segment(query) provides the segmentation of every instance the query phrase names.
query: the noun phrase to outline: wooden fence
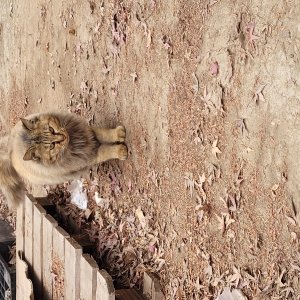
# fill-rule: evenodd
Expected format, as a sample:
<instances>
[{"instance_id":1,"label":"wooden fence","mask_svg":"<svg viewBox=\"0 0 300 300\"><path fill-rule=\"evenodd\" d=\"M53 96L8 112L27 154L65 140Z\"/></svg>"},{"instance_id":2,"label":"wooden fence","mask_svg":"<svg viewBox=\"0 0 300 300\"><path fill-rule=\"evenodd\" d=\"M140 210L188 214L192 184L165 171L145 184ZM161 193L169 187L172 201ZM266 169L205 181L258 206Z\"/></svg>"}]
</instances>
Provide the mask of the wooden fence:
<instances>
[{"instance_id":1,"label":"wooden fence","mask_svg":"<svg viewBox=\"0 0 300 300\"><path fill-rule=\"evenodd\" d=\"M65 231L50 214L47 214L47 203L41 199L38 201L29 194L25 200L24 204L19 207L17 213L17 252L22 255L28 266L28 276L33 283L34 299L57 299L75 300L79 299L84 300L135 300L148 299L139 294L136 290L132 289L120 290L115 290L111 276L104 270L99 268L96 262L91 255L85 252L84 248L76 238ZM153 278L145 275L145 287L144 292L149 295L152 300L162 300L163 296L160 290L154 289ZM17 262L17 300L28 299L28 296L24 297L24 285L28 286L28 282L23 282L24 278L19 271Z\"/></svg>"}]
</instances>

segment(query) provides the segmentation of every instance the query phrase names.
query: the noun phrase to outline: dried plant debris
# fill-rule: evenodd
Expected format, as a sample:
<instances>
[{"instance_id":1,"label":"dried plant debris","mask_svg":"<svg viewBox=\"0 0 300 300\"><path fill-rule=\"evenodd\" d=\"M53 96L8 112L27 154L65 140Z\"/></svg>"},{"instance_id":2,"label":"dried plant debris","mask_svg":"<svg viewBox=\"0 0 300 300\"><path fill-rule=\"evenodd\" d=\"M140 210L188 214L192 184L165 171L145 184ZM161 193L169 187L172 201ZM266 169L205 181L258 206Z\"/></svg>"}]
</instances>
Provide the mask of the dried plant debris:
<instances>
[{"instance_id":1,"label":"dried plant debris","mask_svg":"<svg viewBox=\"0 0 300 300\"><path fill-rule=\"evenodd\" d=\"M101 185L97 176L91 180L84 180L83 183L90 201L86 210L80 210L70 203L70 194L67 190L66 186L62 186L51 192L49 196L58 206L63 207L66 215L73 217L81 231L87 232L91 240L96 243L96 257L101 267L106 268L116 281L118 285L127 287L140 285L142 280L143 272L146 270L156 273L163 269L165 264L164 252L160 236L154 210L149 207L145 209L140 207L133 208L130 207L117 205L117 195L122 194L123 187L120 182L121 172L115 167L107 166L107 169L101 171Z\"/></svg>"},{"instance_id":2,"label":"dried plant debris","mask_svg":"<svg viewBox=\"0 0 300 300\"><path fill-rule=\"evenodd\" d=\"M236 128L240 129L240 130L243 136L245 132L246 133L249 133L246 125L245 118L240 118L236 120Z\"/></svg>"},{"instance_id":3,"label":"dried plant debris","mask_svg":"<svg viewBox=\"0 0 300 300\"><path fill-rule=\"evenodd\" d=\"M258 40L259 38L260 37L254 34L255 27L255 23L251 22L245 28L245 34L247 38L247 42L250 46L251 47L255 49L256 47L255 40Z\"/></svg>"},{"instance_id":4,"label":"dried plant debris","mask_svg":"<svg viewBox=\"0 0 300 300\"><path fill-rule=\"evenodd\" d=\"M111 21L111 27L112 41L110 46L110 50L114 57L118 56L119 55L120 47L127 42L127 27L130 16L130 14L128 10L124 5L123 1L116 1L119 3L115 4L116 10Z\"/></svg>"},{"instance_id":5,"label":"dried plant debris","mask_svg":"<svg viewBox=\"0 0 300 300\"><path fill-rule=\"evenodd\" d=\"M225 288L222 294L215 299L218 300L245 300L247 299L240 290L236 289L230 290L230 288Z\"/></svg>"},{"instance_id":6,"label":"dried plant debris","mask_svg":"<svg viewBox=\"0 0 300 300\"><path fill-rule=\"evenodd\" d=\"M300 213L298 209L297 210L296 205L293 199L292 200L291 202L292 206L292 214L290 215L286 215L286 218L290 225L296 226L300 227ZM272 188L272 192L274 193L273 188L274 190L274 185ZM277 187L275 190L276 191ZM276 197L276 194L275 195Z\"/></svg>"},{"instance_id":7,"label":"dried plant debris","mask_svg":"<svg viewBox=\"0 0 300 300\"><path fill-rule=\"evenodd\" d=\"M215 181L216 181L221 178L221 170L219 166L214 164L210 163L208 167L208 171L207 182L210 187Z\"/></svg>"},{"instance_id":8,"label":"dried plant debris","mask_svg":"<svg viewBox=\"0 0 300 300\"><path fill-rule=\"evenodd\" d=\"M206 85L203 90L202 94L200 97L201 100L204 105L205 109L205 113L208 115L212 114L213 115L223 114L224 112L222 99L223 97L223 93L222 88L221 86L215 87L213 91L208 92L208 89Z\"/></svg>"},{"instance_id":9,"label":"dried plant debris","mask_svg":"<svg viewBox=\"0 0 300 300\"><path fill-rule=\"evenodd\" d=\"M219 71L219 65L217 61L216 61L212 63L210 67L210 72L212 76L214 76L218 75Z\"/></svg>"},{"instance_id":10,"label":"dried plant debris","mask_svg":"<svg viewBox=\"0 0 300 300\"><path fill-rule=\"evenodd\" d=\"M241 267L235 264L222 264L223 254L217 260L216 255L203 241L210 237L202 230L200 238L195 235L189 230L183 238L175 227L167 229L166 222L158 219L151 200L143 201L143 205L124 205L118 202L118 197L128 191L128 180L124 180L122 173L116 164L104 164L90 180L83 180L82 183L87 193L89 200L87 209L81 210L70 204L70 194L66 185L52 191L50 195L58 206L64 207L66 214L76 220L76 225L82 231L87 232L96 245L94 255L101 267L106 268L113 277L118 286L132 287L141 285L142 275L145 270L149 270L165 278L164 285L165 292L169 299L254 299L265 299L260 297L272 295L276 299L297 299L297 286L299 282L300 264L299 266L300 252L290 261L285 261L279 266L275 263L268 269L260 269L257 265ZM237 166L232 181L231 187L227 189L220 200L223 205L223 209L217 213L212 210L210 190L221 177L221 171L219 166L215 164L207 164L206 173L196 174L187 171L183 179L188 196L194 203L193 210L199 227L216 225L215 230L224 241L224 253L233 259L235 254L234 250L238 245L240 225L239 215L241 210L241 183L243 179L244 164ZM182 276L177 278L168 270L166 254L171 248L175 247L183 251L190 244L202 262L200 273L191 272L189 258L185 258L181 272ZM261 250L261 239L258 235L249 241L249 251L246 256L250 259L256 259ZM158 172L151 171L146 181L155 185ZM297 228L292 225L291 239L295 245L298 243ZM174 217L178 214L178 209L172 206L171 210ZM289 217L296 226L296 212ZM147 194L140 191L140 198L147 198ZM226 248L226 243L230 244L232 248ZM129 184L132 193L132 183Z\"/></svg>"},{"instance_id":11,"label":"dried plant debris","mask_svg":"<svg viewBox=\"0 0 300 300\"><path fill-rule=\"evenodd\" d=\"M191 131L192 141L196 144L194 145L198 145L199 144L203 146L204 141L204 137L201 127L201 125L199 124Z\"/></svg>"},{"instance_id":12,"label":"dried plant debris","mask_svg":"<svg viewBox=\"0 0 300 300\"><path fill-rule=\"evenodd\" d=\"M14 212L10 211L7 205L7 202L0 190L0 218L1 220L5 220L15 231L16 227L16 212Z\"/></svg>"},{"instance_id":13,"label":"dried plant debris","mask_svg":"<svg viewBox=\"0 0 300 300\"><path fill-rule=\"evenodd\" d=\"M265 98L263 94L263 92L265 88L268 85L266 84L261 84L263 85L259 85L256 90L254 94L253 99L256 104L259 104L261 102L266 102Z\"/></svg>"},{"instance_id":14,"label":"dried plant debris","mask_svg":"<svg viewBox=\"0 0 300 300\"><path fill-rule=\"evenodd\" d=\"M76 114L85 118L88 120L89 124L93 124L95 116L93 111L91 108L93 104L97 103L98 99L98 92L95 88L94 90L92 83L86 80L83 80L80 85L80 92L77 94L73 93L75 92L70 92L69 97L69 102L67 106L69 112Z\"/></svg>"},{"instance_id":15,"label":"dried plant debris","mask_svg":"<svg viewBox=\"0 0 300 300\"><path fill-rule=\"evenodd\" d=\"M199 80L195 73L192 73L192 77L193 77L195 83L194 84L193 86L192 84L192 89L194 93L194 95L198 94L199 90Z\"/></svg>"},{"instance_id":16,"label":"dried plant debris","mask_svg":"<svg viewBox=\"0 0 300 300\"><path fill-rule=\"evenodd\" d=\"M212 143L212 147L211 151L215 158L219 158L217 156L217 154L221 154L222 153L221 150L217 147L218 141L218 139L217 139Z\"/></svg>"},{"instance_id":17,"label":"dried plant debris","mask_svg":"<svg viewBox=\"0 0 300 300\"><path fill-rule=\"evenodd\" d=\"M198 179L194 179L194 175L191 173L189 173L187 172L184 177L185 182L185 186L187 190L188 190L191 197L193 196L195 191L197 191L197 195L201 197L202 199L206 200L206 194L204 190L204 182L206 181L206 177L204 173L200 176L201 175L198 175Z\"/></svg>"},{"instance_id":18,"label":"dried plant debris","mask_svg":"<svg viewBox=\"0 0 300 300\"><path fill-rule=\"evenodd\" d=\"M222 213L221 216L216 215L217 219L218 219L219 223L218 229L220 229L222 234L223 235L226 231L228 229L229 225L235 222L235 220L231 218L229 213Z\"/></svg>"},{"instance_id":19,"label":"dried plant debris","mask_svg":"<svg viewBox=\"0 0 300 300\"><path fill-rule=\"evenodd\" d=\"M63 300L64 298L64 264L61 260L55 252L52 258L52 263L51 272L53 284L53 299L56 300Z\"/></svg>"}]
</instances>

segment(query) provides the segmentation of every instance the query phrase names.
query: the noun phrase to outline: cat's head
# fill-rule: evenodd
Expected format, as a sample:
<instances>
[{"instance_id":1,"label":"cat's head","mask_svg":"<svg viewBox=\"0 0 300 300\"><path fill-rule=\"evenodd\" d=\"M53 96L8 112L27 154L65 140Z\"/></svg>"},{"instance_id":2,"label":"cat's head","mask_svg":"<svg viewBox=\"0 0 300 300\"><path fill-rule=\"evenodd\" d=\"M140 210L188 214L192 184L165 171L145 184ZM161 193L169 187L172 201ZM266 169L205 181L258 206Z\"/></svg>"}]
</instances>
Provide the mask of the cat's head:
<instances>
[{"instance_id":1,"label":"cat's head","mask_svg":"<svg viewBox=\"0 0 300 300\"><path fill-rule=\"evenodd\" d=\"M29 119L21 119L22 124L24 129L22 136L23 140L28 146L23 158L24 161L32 160L40 162L46 165L51 165L58 161L61 157L69 142L69 137L67 132L60 122L59 118L55 116L51 115L42 115Z\"/></svg>"}]
</instances>

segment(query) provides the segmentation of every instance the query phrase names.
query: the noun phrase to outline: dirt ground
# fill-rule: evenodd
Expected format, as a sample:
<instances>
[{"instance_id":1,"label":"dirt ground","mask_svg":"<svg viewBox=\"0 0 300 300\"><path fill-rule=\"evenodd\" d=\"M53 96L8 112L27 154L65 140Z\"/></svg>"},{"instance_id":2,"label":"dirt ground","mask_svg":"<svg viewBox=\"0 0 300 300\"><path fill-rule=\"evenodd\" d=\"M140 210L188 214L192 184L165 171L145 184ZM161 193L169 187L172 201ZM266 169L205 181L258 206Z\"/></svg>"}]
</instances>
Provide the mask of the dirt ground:
<instances>
[{"instance_id":1,"label":"dirt ground","mask_svg":"<svg viewBox=\"0 0 300 300\"><path fill-rule=\"evenodd\" d=\"M127 143L130 153L128 161L105 164L103 168L113 173L109 187L118 182L118 192L104 194L100 169L92 174L93 180L98 180L100 196L106 197L111 209L122 213L110 215L112 224L120 231L114 233L117 239L124 226L136 226L129 241L124 235L121 243L123 251L132 253L128 285L139 286L141 270L150 269L159 275L167 299L214 299L228 287L239 290L250 299L300 299L300 212L300 159L300 87L300 7L294 0L243 1L221 0L173 0L104 1L0 0L0 60L1 128L3 133L21 117L30 113L54 110L71 111L83 116L92 124L111 127L122 122L127 128ZM136 245L133 241L143 239L143 243ZM95 218L91 221L98 225L99 220ZM127 219L117 220L125 214Z\"/></svg>"}]
</instances>

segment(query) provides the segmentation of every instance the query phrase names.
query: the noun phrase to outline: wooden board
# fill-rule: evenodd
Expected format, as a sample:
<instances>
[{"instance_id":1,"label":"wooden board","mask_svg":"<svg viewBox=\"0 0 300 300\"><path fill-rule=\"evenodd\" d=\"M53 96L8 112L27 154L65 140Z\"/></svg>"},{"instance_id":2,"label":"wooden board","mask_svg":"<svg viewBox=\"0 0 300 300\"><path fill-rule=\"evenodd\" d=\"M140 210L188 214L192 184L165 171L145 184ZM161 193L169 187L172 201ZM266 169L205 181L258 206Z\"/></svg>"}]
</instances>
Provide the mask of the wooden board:
<instances>
[{"instance_id":1,"label":"wooden board","mask_svg":"<svg viewBox=\"0 0 300 300\"><path fill-rule=\"evenodd\" d=\"M143 281L143 294L146 295L149 299L154 300L162 300L164 299L164 295L162 291L162 288L160 284L159 279L156 275L150 272L144 272Z\"/></svg>"},{"instance_id":2,"label":"wooden board","mask_svg":"<svg viewBox=\"0 0 300 300\"><path fill-rule=\"evenodd\" d=\"M22 260L22 255L23 255L22 251L18 251L16 255L16 260L18 279L16 288L17 296L16 294L16 299L21 300L32 300L34 299L33 292L33 285L31 281L28 277L28 266L24 260Z\"/></svg>"},{"instance_id":3,"label":"wooden board","mask_svg":"<svg viewBox=\"0 0 300 300\"><path fill-rule=\"evenodd\" d=\"M43 275L43 217L47 214L44 208L38 204L35 204L33 208L33 265L33 280L35 299L42 299L42 287L43 281L42 283Z\"/></svg>"},{"instance_id":4,"label":"wooden board","mask_svg":"<svg viewBox=\"0 0 300 300\"><path fill-rule=\"evenodd\" d=\"M65 240L71 236L62 228L58 226L59 227L54 228L53 233L53 252L62 260L63 264L65 260Z\"/></svg>"},{"instance_id":5,"label":"wooden board","mask_svg":"<svg viewBox=\"0 0 300 300\"><path fill-rule=\"evenodd\" d=\"M110 275L104 270L98 270L97 273L97 284L96 299L99 300L115 300L115 291L112 279Z\"/></svg>"},{"instance_id":6,"label":"wooden board","mask_svg":"<svg viewBox=\"0 0 300 300\"><path fill-rule=\"evenodd\" d=\"M43 288L43 299L45 300L52 299L52 292L53 294L52 287L52 258L53 238L52 240L53 232L53 228L58 226L56 225L58 225L56 220L51 216L50 215L46 215L43 219L43 272L42 276Z\"/></svg>"},{"instance_id":7,"label":"wooden board","mask_svg":"<svg viewBox=\"0 0 300 300\"><path fill-rule=\"evenodd\" d=\"M65 284L65 299L80 299L80 266L82 251L81 247L75 240L71 238L67 238L65 241Z\"/></svg>"},{"instance_id":8,"label":"wooden board","mask_svg":"<svg viewBox=\"0 0 300 300\"><path fill-rule=\"evenodd\" d=\"M16 299L22 299L23 291L23 284L22 277L23 275L21 269L22 269L22 265L20 262L19 253L23 253L24 249L24 203L22 203L18 206L17 210L16 231L16 251L17 255L16 260Z\"/></svg>"},{"instance_id":9,"label":"wooden board","mask_svg":"<svg viewBox=\"0 0 300 300\"><path fill-rule=\"evenodd\" d=\"M25 261L27 262L28 266L29 276L33 275L32 274L33 258L33 221L34 217L33 212L33 205L35 201L35 200L32 196L28 195L25 196L24 209L25 218L24 221L24 230L25 228L24 237L24 253Z\"/></svg>"},{"instance_id":10,"label":"wooden board","mask_svg":"<svg viewBox=\"0 0 300 300\"><path fill-rule=\"evenodd\" d=\"M97 274L98 266L95 260L88 254L83 254L81 258L80 271L80 282L85 284L81 284L80 293L80 299L83 300L96 300L97 278Z\"/></svg>"},{"instance_id":11,"label":"wooden board","mask_svg":"<svg viewBox=\"0 0 300 300\"><path fill-rule=\"evenodd\" d=\"M53 296L53 300L59 300L64 299L64 295L65 273L65 240L70 237L68 233L61 227L57 227L53 229L53 245L52 268L53 274L54 276L52 284Z\"/></svg>"},{"instance_id":12,"label":"wooden board","mask_svg":"<svg viewBox=\"0 0 300 300\"><path fill-rule=\"evenodd\" d=\"M22 203L18 206L17 210L16 225L16 249L17 253L19 251L23 252L24 250L24 227L25 229L24 222L24 203Z\"/></svg>"}]
</instances>

